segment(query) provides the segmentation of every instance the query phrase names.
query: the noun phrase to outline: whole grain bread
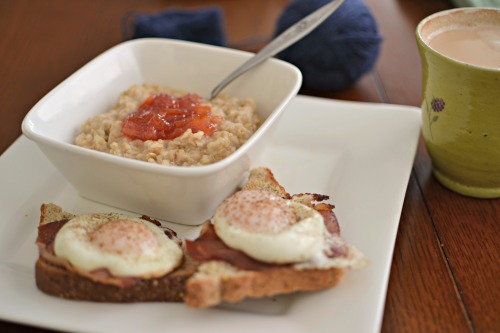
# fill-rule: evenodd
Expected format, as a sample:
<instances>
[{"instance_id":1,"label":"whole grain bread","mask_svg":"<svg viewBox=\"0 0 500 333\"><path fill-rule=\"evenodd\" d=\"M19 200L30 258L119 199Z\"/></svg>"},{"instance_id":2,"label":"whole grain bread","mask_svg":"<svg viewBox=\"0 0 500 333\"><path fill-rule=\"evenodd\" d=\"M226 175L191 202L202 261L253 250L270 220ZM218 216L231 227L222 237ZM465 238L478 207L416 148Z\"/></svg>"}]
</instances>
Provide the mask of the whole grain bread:
<instances>
[{"instance_id":1,"label":"whole grain bread","mask_svg":"<svg viewBox=\"0 0 500 333\"><path fill-rule=\"evenodd\" d=\"M235 303L248 298L260 298L303 291L315 291L332 287L338 284L344 275L344 270L337 268L323 269L319 268L309 269L298 269L292 266L279 266L262 271L241 270L223 261L210 261L200 265L196 273L187 282L185 302L188 306L196 308L204 308L218 305L223 302Z\"/></svg>"},{"instance_id":2,"label":"whole grain bread","mask_svg":"<svg viewBox=\"0 0 500 333\"><path fill-rule=\"evenodd\" d=\"M37 242L40 249L40 253L35 266L35 279L38 289L47 294L62 298L78 300L101 302L181 302L184 298L186 282L196 271L198 264L188 257L184 256L182 265L172 272L159 278L149 279L132 278L127 280L126 285L120 286L113 283L105 283L66 269L53 255L43 253L50 252L44 245L40 233ZM64 211L61 207L54 204L42 204L39 226L51 227L53 223L55 228L57 223L70 219L76 215Z\"/></svg>"},{"instance_id":3,"label":"whole grain bread","mask_svg":"<svg viewBox=\"0 0 500 333\"><path fill-rule=\"evenodd\" d=\"M193 273L197 266L191 266L185 261L184 265L170 274L159 278L151 279L139 279L133 285L125 287L121 287L111 284L106 284L89 278L70 271L62 267L49 262L43 258L38 258L35 267L35 278L38 289L49 295L67 299L100 302L120 302L124 303L137 302L182 302L184 297L186 281Z\"/></svg>"},{"instance_id":4,"label":"whole grain bread","mask_svg":"<svg viewBox=\"0 0 500 333\"><path fill-rule=\"evenodd\" d=\"M197 272L187 281L185 302L189 307L200 308L215 306L223 302L235 303L247 298L259 298L290 293L308 291L315 291L333 287L341 281L346 268L360 268L366 264L366 260L361 253L340 238L338 227L334 227L334 241L338 243L338 249L344 251L343 260L331 261L325 265L308 264L300 265L273 265L269 268L256 270L247 270L238 268L224 261L214 260L203 262L198 268ZM291 196L276 179L271 171L263 166L251 170L249 178L241 190L263 190L271 192L283 198L295 200L314 208L321 212L326 210L334 217L332 210L335 206L323 203L314 203L318 200L326 200L327 196L315 194L302 194ZM209 221L207 221L202 233L207 229Z\"/></svg>"}]
</instances>

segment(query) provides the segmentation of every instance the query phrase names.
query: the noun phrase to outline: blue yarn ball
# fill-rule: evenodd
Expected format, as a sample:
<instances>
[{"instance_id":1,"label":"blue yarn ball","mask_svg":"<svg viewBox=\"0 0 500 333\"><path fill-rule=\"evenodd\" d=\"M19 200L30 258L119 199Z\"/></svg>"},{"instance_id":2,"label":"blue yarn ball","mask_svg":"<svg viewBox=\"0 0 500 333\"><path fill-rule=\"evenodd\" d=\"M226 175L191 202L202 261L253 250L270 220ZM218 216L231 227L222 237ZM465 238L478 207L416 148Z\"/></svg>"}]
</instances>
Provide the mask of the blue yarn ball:
<instances>
[{"instance_id":1,"label":"blue yarn ball","mask_svg":"<svg viewBox=\"0 0 500 333\"><path fill-rule=\"evenodd\" d=\"M140 38L153 37L167 38L190 41L220 46L226 46L226 38L224 28L222 8L217 7L211 7L196 9L171 9L151 14L136 14L132 13L133 25L133 32L132 39Z\"/></svg>"},{"instance_id":2,"label":"blue yarn ball","mask_svg":"<svg viewBox=\"0 0 500 333\"><path fill-rule=\"evenodd\" d=\"M319 91L337 91L348 87L355 83L360 77L372 69L379 54L381 41L376 22L370 11L362 0L346 0L334 13L309 34L295 44L278 54L278 58L289 62L297 66L303 74L303 87ZM293 0L284 10L278 20L275 35L279 34L301 19L327 3L330 0Z\"/></svg>"}]
</instances>

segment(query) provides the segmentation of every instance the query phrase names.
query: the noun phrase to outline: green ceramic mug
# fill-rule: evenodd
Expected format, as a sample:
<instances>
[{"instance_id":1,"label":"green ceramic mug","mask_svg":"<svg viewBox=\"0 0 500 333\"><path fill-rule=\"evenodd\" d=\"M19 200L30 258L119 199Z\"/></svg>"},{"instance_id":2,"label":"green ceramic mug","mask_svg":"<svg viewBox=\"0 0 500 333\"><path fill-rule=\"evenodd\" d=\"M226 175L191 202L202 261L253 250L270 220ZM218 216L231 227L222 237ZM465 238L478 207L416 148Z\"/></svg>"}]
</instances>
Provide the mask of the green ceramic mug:
<instances>
[{"instance_id":1,"label":"green ceramic mug","mask_svg":"<svg viewBox=\"0 0 500 333\"><path fill-rule=\"evenodd\" d=\"M469 196L481 198L500 198L500 10L483 8L460 8L436 13L422 20L417 27L416 36L422 63L423 79L422 102L422 132L433 166L433 173L440 183L453 191Z\"/></svg>"}]
</instances>

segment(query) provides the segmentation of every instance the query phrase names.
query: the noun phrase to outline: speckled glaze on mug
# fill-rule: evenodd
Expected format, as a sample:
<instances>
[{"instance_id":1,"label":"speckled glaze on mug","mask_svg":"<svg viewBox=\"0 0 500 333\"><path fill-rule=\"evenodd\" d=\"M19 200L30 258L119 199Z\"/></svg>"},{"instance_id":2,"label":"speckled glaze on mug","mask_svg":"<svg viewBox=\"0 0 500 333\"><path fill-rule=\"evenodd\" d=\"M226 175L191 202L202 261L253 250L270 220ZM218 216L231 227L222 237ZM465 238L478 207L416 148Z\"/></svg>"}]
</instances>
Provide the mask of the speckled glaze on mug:
<instances>
[{"instance_id":1,"label":"speckled glaze on mug","mask_svg":"<svg viewBox=\"0 0 500 333\"><path fill-rule=\"evenodd\" d=\"M461 8L436 13L421 21L417 28L416 37L422 63L423 80L422 101L422 131L426 146L433 163L433 174L446 187L460 194L480 198L500 198L500 68L481 67L454 60L435 51L427 44L436 32L449 26L483 24L500 25L500 9Z\"/></svg>"}]
</instances>

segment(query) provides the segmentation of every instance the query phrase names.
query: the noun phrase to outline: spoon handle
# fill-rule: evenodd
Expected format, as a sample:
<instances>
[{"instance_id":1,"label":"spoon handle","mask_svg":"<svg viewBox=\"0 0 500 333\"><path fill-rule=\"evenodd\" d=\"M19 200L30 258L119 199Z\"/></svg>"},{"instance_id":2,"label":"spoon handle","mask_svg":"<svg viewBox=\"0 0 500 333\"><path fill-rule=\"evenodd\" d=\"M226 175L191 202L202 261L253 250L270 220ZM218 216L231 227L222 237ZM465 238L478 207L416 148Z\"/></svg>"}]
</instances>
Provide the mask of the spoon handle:
<instances>
[{"instance_id":1,"label":"spoon handle","mask_svg":"<svg viewBox=\"0 0 500 333\"><path fill-rule=\"evenodd\" d=\"M345 0L335 0L326 4L293 25L286 30L274 39L267 45L218 84L211 92L210 99L216 97L220 92L224 88L231 82L239 76L268 58L273 56L299 40L316 28L321 23L333 13Z\"/></svg>"}]
</instances>

